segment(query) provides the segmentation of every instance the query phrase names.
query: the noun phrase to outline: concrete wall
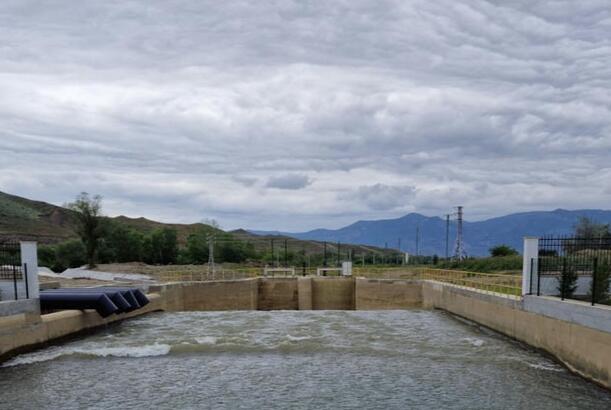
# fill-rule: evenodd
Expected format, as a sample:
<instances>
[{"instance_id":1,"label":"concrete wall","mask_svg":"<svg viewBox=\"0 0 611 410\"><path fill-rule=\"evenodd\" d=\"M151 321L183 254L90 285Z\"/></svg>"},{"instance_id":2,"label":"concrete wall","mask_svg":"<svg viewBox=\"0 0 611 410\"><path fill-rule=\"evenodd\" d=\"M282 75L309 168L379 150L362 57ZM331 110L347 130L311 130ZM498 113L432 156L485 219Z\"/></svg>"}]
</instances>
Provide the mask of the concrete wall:
<instances>
[{"instance_id":1,"label":"concrete wall","mask_svg":"<svg viewBox=\"0 0 611 410\"><path fill-rule=\"evenodd\" d=\"M355 310L404 309L422 306L422 285L420 281L373 279L357 278L355 281Z\"/></svg>"},{"instance_id":2,"label":"concrete wall","mask_svg":"<svg viewBox=\"0 0 611 410\"><path fill-rule=\"evenodd\" d=\"M258 286L258 304L257 308L260 310L298 310L299 306L298 291L298 282L297 278L260 278Z\"/></svg>"},{"instance_id":3,"label":"concrete wall","mask_svg":"<svg viewBox=\"0 0 611 410\"><path fill-rule=\"evenodd\" d=\"M29 316L25 314L4 317L0 318L0 361L18 353L29 350L53 340L78 334L84 331L96 328L117 321L162 309L164 301L160 294L148 294L150 303L143 308L127 314L113 315L103 320L95 310L67 310L44 315Z\"/></svg>"},{"instance_id":4,"label":"concrete wall","mask_svg":"<svg viewBox=\"0 0 611 410\"><path fill-rule=\"evenodd\" d=\"M546 351L577 373L606 387L611 389L611 333L598 330L566 321L523 310L521 301L461 288L451 285L426 280L423 284L423 306L442 309L473 321L528 344Z\"/></svg>"},{"instance_id":5,"label":"concrete wall","mask_svg":"<svg viewBox=\"0 0 611 410\"><path fill-rule=\"evenodd\" d=\"M354 310L355 306L355 280L352 278L326 277L312 277L312 310Z\"/></svg>"}]
</instances>

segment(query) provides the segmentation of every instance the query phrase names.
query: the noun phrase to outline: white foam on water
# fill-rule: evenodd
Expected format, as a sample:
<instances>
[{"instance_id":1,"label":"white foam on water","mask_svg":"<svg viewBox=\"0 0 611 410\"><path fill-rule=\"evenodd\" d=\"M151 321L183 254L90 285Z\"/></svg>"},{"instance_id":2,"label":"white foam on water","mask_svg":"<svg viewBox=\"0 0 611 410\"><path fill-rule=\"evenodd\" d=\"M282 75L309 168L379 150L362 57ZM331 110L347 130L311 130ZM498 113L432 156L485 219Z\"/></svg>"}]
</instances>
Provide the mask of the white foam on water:
<instances>
[{"instance_id":1,"label":"white foam on water","mask_svg":"<svg viewBox=\"0 0 611 410\"><path fill-rule=\"evenodd\" d=\"M217 343L217 338L212 336L203 336L205 337L201 337L195 338L195 340L198 344L207 345L213 345Z\"/></svg>"},{"instance_id":2,"label":"white foam on water","mask_svg":"<svg viewBox=\"0 0 611 410\"><path fill-rule=\"evenodd\" d=\"M468 338L461 339L476 347L480 347L485 343L484 340L481 339L468 337Z\"/></svg>"},{"instance_id":3,"label":"white foam on water","mask_svg":"<svg viewBox=\"0 0 611 410\"><path fill-rule=\"evenodd\" d=\"M131 357L135 358L146 357L161 356L169 354L172 346L165 344L152 344L154 345L132 346L102 347L89 349L83 348L51 348L40 351L20 355L2 364L2 367L9 367L51 361L65 356L78 355L98 357Z\"/></svg>"},{"instance_id":4,"label":"white foam on water","mask_svg":"<svg viewBox=\"0 0 611 410\"><path fill-rule=\"evenodd\" d=\"M539 363L527 363L529 367L541 370L548 371L561 372L565 370L560 366L552 363L541 362Z\"/></svg>"},{"instance_id":5,"label":"white foam on water","mask_svg":"<svg viewBox=\"0 0 611 410\"><path fill-rule=\"evenodd\" d=\"M289 334L286 335L286 336L289 341L298 341L309 340L313 338L310 336L293 336Z\"/></svg>"}]
</instances>

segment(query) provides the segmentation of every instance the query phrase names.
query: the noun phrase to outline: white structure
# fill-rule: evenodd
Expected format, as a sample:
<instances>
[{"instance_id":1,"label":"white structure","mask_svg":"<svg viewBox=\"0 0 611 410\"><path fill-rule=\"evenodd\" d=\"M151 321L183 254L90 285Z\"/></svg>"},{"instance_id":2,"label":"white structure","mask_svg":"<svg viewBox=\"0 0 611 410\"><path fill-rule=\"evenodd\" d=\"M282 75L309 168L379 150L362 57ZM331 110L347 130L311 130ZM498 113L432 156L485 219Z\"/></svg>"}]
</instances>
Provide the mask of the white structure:
<instances>
[{"instance_id":1,"label":"white structure","mask_svg":"<svg viewBox=\"0 0 611 410\"><path fill-rule=\"evenodd\" d=\"M539 238L535 237L524 237L523 261L522 284L522 295L533 293L536 293L537 278L538 272L538 258Z\"/></svg>"},{"instance_id":2,"label":"white structure","mask_svg":"<svg viewBox=\"0 0 611 410\"><path fill-rule=\"evenodd\" d=\"M268 276L271 273L273 277L276 273L283 273L288 274L291 276L295 276L295 268L291 267L292 268L273 268L265 267L264 270L264 276Z\"/></svg>"},{"instance_id":3,"label":"white structure","mask_svg":"<svg viewBox=\"0 0 611 410\"><path fill-rule=\"evenodd\" d=\"M350 261L346 261L342 262L342 276L352 276L352 262Z\"/></svg>"}]
</instances>

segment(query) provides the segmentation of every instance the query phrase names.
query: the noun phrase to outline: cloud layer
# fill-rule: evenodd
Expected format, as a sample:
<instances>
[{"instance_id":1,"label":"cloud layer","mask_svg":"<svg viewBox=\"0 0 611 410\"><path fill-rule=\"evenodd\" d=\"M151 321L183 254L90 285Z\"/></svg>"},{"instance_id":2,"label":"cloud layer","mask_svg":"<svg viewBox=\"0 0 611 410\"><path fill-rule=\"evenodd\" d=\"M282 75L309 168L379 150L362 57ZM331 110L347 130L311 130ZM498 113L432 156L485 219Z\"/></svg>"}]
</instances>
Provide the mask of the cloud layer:
<instances>
[{"instance_id":1,"label":"cloud layer","mask_svg":"<svg viewBox=\"0 0 611 410\"><path fill-rule=\"evenodd\" d=\"M62 204L83 190L104 195L106 212L181 222L215 218L225 227L297 230L321 226L334 227L363 218L384 218L414 211L439 216L457 205L464 205L469 220L521 210L563 208L609 208L611 197L611 12L606 1L417 1L273 2L155 1L57 2L45 5L36 1L8 0L0 6L0 190Z\"/></svg>"}]
</instances>

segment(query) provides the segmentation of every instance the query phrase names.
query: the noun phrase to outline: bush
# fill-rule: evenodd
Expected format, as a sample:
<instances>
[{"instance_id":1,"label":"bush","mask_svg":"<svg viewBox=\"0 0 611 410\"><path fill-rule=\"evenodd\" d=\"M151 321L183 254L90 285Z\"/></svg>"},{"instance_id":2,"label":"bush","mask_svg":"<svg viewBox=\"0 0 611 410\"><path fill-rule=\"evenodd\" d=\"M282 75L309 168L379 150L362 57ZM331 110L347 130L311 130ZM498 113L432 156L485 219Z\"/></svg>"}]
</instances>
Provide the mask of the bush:
<instances>
[{"instance_id":1,"label":"bush","mask_svg":"<svg viewBox=\"0 0 611 410\"><path fill-rule=\"evenodd\" d=\"M500 257L507 256L518 255L518 251L513 248L507 245L497 245L499 246L491 247L489 251L492 257Z\"/></svg>"},{"instance_id":2,"label":"bush","mask_svg":"<svg viewBox=\"0 0 611 410\"><path fill-rule=\"evenodd\" d=\"M519 255L512 255L510 256L506 256L482 258L469 258L461 261L455 260L445 260L438 263L437 267L443 269L452 269L469 271L480 272L509 271L522 269L522 257Z\"/></svg>"},{"instance_id":3,"label":"bush","mask_svg":"<svg viewBox=\"0 0 611 410\"><path fill-rule=\"evenodd\" d=\"M78 240L71 240L57 245L55 252L55 265L50 268L58 273L68 268L74 268L82 266L87 263L86 249L82 242Z\"/></svg>"},{"instance_id":4,"label":"bush","mask_svg":"<svg viewBox=\"0 0 611 410\"><path fill-rule=\"evenodd\" d=\"M558 286L557 288L563 298L571 298L577 288L577 281L578 277L574 267L569 264L565 258L563 261L563 265L561 273L558 279Z\"/></svg>"},{"instance_id":5,"label":"bush","mask_svg":"<svg viewBox=\"0 0 611 410\"><path fill-rule=\"evenodd\" d=\"M594 296L593 297L594 302L606 302L609 297L609 288L611 280L611 265L609 259L603 259L598 261L591 284L590 291L590 296Z\"/></svg>"}]
</instances>

